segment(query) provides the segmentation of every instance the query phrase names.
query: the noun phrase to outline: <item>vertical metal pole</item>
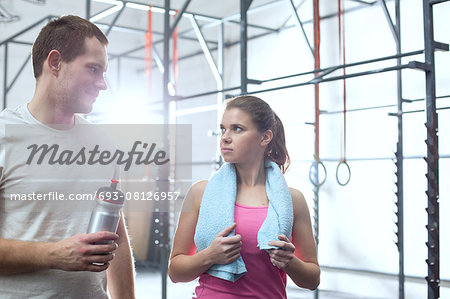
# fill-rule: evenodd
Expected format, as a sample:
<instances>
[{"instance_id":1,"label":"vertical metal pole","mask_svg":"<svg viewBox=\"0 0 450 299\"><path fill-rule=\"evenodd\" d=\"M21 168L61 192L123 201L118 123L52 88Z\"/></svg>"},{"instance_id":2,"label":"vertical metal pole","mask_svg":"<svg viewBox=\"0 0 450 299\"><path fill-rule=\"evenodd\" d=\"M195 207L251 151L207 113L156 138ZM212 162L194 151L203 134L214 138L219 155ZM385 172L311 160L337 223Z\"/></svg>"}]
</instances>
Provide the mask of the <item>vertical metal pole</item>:
<instances>
[{"instance_id":1,"label":"vertical metal pole","mask_svg":"<svg viewBox=\"0 0 450 299\"><path fill-rule=\"evenodd\" d=\"M169 67L170 59L169 55L170 47L170 13L169 15L170 9L170 0L165 0L164 26L164 31L163 54L163 63L164 67L163 80L163 99L164 105L163 109L164 113L164 123L167 123L168 119L166 119L167 114L164 112L169 111L164 108L168 108L168 103L169 95L168 91L169 77Z\"/></svg>"},{"instance_id":2,"label":"vertical metal pole","mask_svg":"<svg viewBox=\"0 0 450 299\"><path fill-rule=\"evenodd\" d=\"M161 297L162 299L166 299L167 297L167 268L168 268L167 264L168 256L166 246L165 244L161 244L160 249L160 256L161 270L162 286ZM168 214L168 210L167 212L163 212L163 213Z\"/></svg>"},{"instance_id":3,"label":"vertical metal pole","mask_svg":"<svg viewBox=\"0 0 450 299\"><path fill-rule=\"evenodd\" d=\"M222 90L224 85L223 69L224 63L224 22L221 22L219 27L218 46L218 54L217 65L218 71L220 75L221 81L217 86L218 90ZM216 111L217 119L217 127L218 129L221 121L224 96L223 97L223 92L219 92L217 96L217 113ZM216 162L220 163L220 138L217 138L216 145L216 149L217 153Z\"/></svg>"},{"instance_id":4,"label":"vertical metal pole","mask_svg":"<svg viewBox=\"0 0 450 299\"><path fill-rule=\"evenodd\" d=\"M247 20L248 0L240 0L240 13L241 17L240 24L240 56L241 62L240 60L241 66L241 94L247 94L247 83L248 79L247 68L247 44L248 40L247 31Z\"/></svg>"},{"instance_id":5,"label":"vertical metal pole","mask_svg":"<svg viewBox=\"0 0 450 299\"><path fill-rule=\"evenodd\" d=\"M315 84L314 89L315 93L315 121L314 125L315 131L315 158L317 162L315 168L315 172L314 201L314 220L315 236L317 251L318 253L319 237L319 188L318 184L319 180L319 173L318 175L320 158L319 151L319 119L320 115L319 96L319 84ZM320 69L320 11L319 0L313 0L313 17L314 39L314 66L315 70ZM314 298L317 299L319 298L319 292L317 288L314 293ZM320 75L317 72L315 75L316 76Z\"/></svg>"},{"instance_id":6,"label":"vertical metal pole","mask_svg":"<svg viewBox=\"0 0 450 299\"><path fill-rule=\"evenodd\" d=\"M6 42L4 46L5 51L4 60L4 73L3 92L3 108L4 110L7 106L7 70L8 52L8 42Z\"/></svg>"},{"instance_id":7,"label":"vertical metal pole","mask_svg":"<svg viewBox=\"0 0 450 299\"><path fill-rule=\"evenodd\" d=\"M86 0L86 19L89 20L91 15L91 0Z\"/></svg>"},{"instance_id":8,"label":"vertical metal pole","mask_svg":"<svg viewBox=\"0 0 450 299\"><path fill-rule=\"evenodd\" d=\"M428 216L428 223L426 227L428 231L428 240L426 244L428 248L428 258L426 262L428 265L428 275L426 278L428 285L428 299L435 298L439 298L439 287L440 283L439 264L439 179L439 171L438 132L438 117L436 111L435 70L435 60L434 53L435 49L433 31L433 8L429 0L423 0L424 34L425 64L429 67L425 70L426 82L426 115L427 119L426 123L427 135L426 143L427 147L427 157L425 158L427 165L427 175L428 187L426 192L428 200L428 206L426 209Z\"/></svg>"},{"instance_id":9,"label":"vertical metal pole","mask_svg":"<svg viewBox=\"0 0 450 299\"><path fill-rule=\"evenodd\" d=\"M313 16L314 38L314 66L315 70L320 69L320 23L319 4L319 0L313 0L313 12L314 18ZM319 99L319 84L314 84L315 106L315 142L314 149L318 160L319 158L319 118L320 114ZM319 76L318 72L314 76Z\"/></svg>"},{"instance_id":10,"label":"vertical metal pole","mask_svg":"<svg viewBox=\"0 0 450 299\"><path fill-rule=\"evenodd\" d=\"M319 235L319 191L320 187L318 186L319 180L319 175L318 173L319 169L319 165L318 163L314 165L315 171L314 179L315 183L313 191L314 195L314 236L316 244L317 249L317 253L318 255ZM317 288L314 292L314 298L317 299L319 298L319 291Z\"/></svg>"},{"instance_id":11,"label":"vertical metal pole","mask_svg":"<svg viewBox=\"0 0 450 299\"><path fill-rule=\"evenodd\" d=\"M397 70L397 101L398 115L397 113L398 121L398 137L396 153L396 160L397 170L396 174L397 178L397 214L397 244L399 255L399 299L404 299L404 285L405 281L404 270L404 229L403 208L404 204L403 191L404 187L403 182L403 117L402 77L402 70ZM396 41L396 48L397 54L401 54L401 38L400 15L400 0L395 0L395 29L397 38ZM397 65L401 65L401 58L397 58Z\"/></svg>"},{"instance_id":12,"label":"vertical metal pole","mask_svg":"<svg viewBox=\"0 0 450 299\"><path fill-rule=\"evenodd\" d=\"M217 88L220 90L224 89L223 88L223 75L224 55L224 24L222 21L219 27L218 42L218 52L217 67L221 80L220 84L217 84ZM221 91L219 94L218 92L218 99L222 100L223 94Z\"/></svg>"},{"instance_id":13,"label":"vertical metal pole","mask_svg":"<svg viewBox=\"0 0 450 299\"><path fill-rule=\"evenodd\" d=\"M170 0L165 0L164 27L163 61L164 66L163 81L163 114L164 124L163 143L168 150L168 128L167 124L169 123L169 94L168 90L169 78L169 70L170 56L169 58L171 32L170 25ZM160 260L162 284L162 299L167 299L167 278L168 270L169 234L169 216L168 201L159 202L164 209L160 213L161 228L163 235L162 241L160 244ZM168 182L169 176L169 164L167 163L159 167L159 176L162 180L160 181L161 191L168 191L169 186Z\"/></svg>"}]
</instances>

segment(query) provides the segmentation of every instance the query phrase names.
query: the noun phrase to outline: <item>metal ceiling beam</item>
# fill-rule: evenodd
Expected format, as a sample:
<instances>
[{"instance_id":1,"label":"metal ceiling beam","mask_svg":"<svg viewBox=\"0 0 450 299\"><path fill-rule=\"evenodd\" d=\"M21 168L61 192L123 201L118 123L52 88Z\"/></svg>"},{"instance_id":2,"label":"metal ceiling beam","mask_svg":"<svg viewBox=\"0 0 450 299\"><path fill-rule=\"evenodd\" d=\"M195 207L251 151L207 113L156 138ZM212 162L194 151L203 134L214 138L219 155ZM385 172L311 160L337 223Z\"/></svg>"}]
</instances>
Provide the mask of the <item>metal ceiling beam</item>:
<instances>
[{"instance_id":1,"label":"metal ceiling beam","mask_svg":"<svg viewBox=\"0 0 450 299\"><path fill-rule=\"evenodd\" d=\"M366 8L366 6L362 5L351 8L347 9L346 9L345 13L348 13L360 10ZM330 13L332 14L325 15L320 17L321 20L324 20L336 17L338 16L338 13ZM312 23L313 21L311 18L310 20L304 21L303 20L303 25ZM286 25L282 25L278 30L289 28L290 28L290 26L284 27ZM284 23L284 24L288 23L286 22L292 17L290 16L289 16ZM304 2L300 3L303 4L303 3ZM445 0L448 1L450 0Z\"/></svg>"},{"instance_id":2,"label":"metal ceiling beam","mask_svg":"<svg viewBox=\"0 0 450 299\"><path fill-rule=\"evenodd\" d=\"M26 66L30 61L31 56L31 52L24 61L22 65L21 66L10 84L6 89L6 93L8 93L13 86L20 75Z\"/></svg>"},{"instance_id":3,"label":"metal ceiling beam","mask_svg":"<svg viewBox=\"0 0 450 299\"><path fill-rule=\"evenodd\" d=\"M105 18L118 11L122 10L125 6L123 3L124 2L116 2L118 3L100 12L89 18L89 21L93 22L93 23L101 19Z\"/></svg>"},{"instance_id":4,"label":"metal ceiling beam","mask_svg":"<svg viewBox=\"0 0 450 299\"><path fill-rule=\"evenodd\" d=\"M349 74L336 76L327 78L323 78L318 82L312 82L310 80L303 82L293 84L285 85L277 87L264 89L247 92L247 94L254 94L263 93L292 88L323 83L336 81L344 79L359 77L394 71L404 69L409 69L413 68L411 64L398 65L379 69L374 69L366 71ZM207 92L186 96L180 96L172 99L179 101L214 94L231 90L235 90L241 87L233 87L231 88L226 88L220 91L213 91Z\"/></svg>"},{"instance_id":5,"label":"metal ceiling beam","mask_svg":"<svg viewBox=\"0 0 450 299\"><path fill-rule=\"evenodd\" d=\"M188 54L179 58L178 61L180 61L194 57L205 54L202 52L204 51L199 51L194 53ZM271 32L268 32L257 35L248 38L248 40L252 40L256 39L272 34ZM237 45L241 42L239 41L236 41L228 43L224 43L224 48L232 47L233 46ZM124 55L123 57L125 57L131 59L141 59L142 61L142 58ZM211 52L219 50L219 47L215 47L210 49ZM144 71L144 69L138 69L138 73ZM264 82L265 81L258 80L259 84ZM110 58L110 60L116 58L118 57L112 57L114 58ZM238 86L236 89L239 88Z\"/></svg>"},{"instance_id":6,"label":"metal ceiling beam","mask_svg":"<svg viewBox=\"0 0 450 299\"><path fill-rule=\"evenodd\" d=\"M247 12L247 14L252 14L262 10L268 9L273 7L274 6L278 5L283 2L279 0L275 0L258 6L252 6L254 7L248 9ZM222 18L222 21L227 22L229 22L233 20L240 19L240 13L236 13ZM250 27L253 25L249 24L249 28ZM235 23L239 24L239 22L237 22Z\"/></svg>"},{"instance_id":7,"label":"metal ceiling beam","mask_svg":"<svg viewBox=\"0 0 450 299\"><path fill-rule=\"evenodd\" d=\"M240 12L241 16L240 25L240 67L241 73L240 77L241 83L241 94L246 94L247 92L248 78L248 74L247 70L248 66L247 61L247 46L248 38L247 27L248 29L247 14L248 8L250 7L252 0L240 0Z\"/></svg>"},{"instance_id":8,"label":"metal ceiling beam","mask_svg":"<svg viewBox=\"0 0 450 299\"><path fill-rule=\"evenodd\" d=\"M96 22L96 18L100 17L99 16L103 16L100 18L103 18L107 16L108 16L114 12L115 11L111 11L112 9L116 9L116 6L112 6L102 10L96 14L92 16L90 16L88 20L90 20L92 22ZM104 16L101 15L106 15Z\"/></svg>"},{"instance_id":9,"label":"metal ceiling beam","mask_svg":"<svg viewBox=\"0 0 450 299\"><path fill-rule=\"evenodd\" d=\"M19 36L23 34L32 29L41 23L49 20L52 18L56 18L58 16L49 15L39 20L22 30L12 36L1 42L0 41L0 46L12 41Z\"/></svg>"},{"instance_id":10,"label":"metal ceiling beam","mask_svg":"<svg viewBox=\"0 0 450 299\"><path fill-rule=\"evenodd\" d=\"M274 33L279 32L279 29L262 26L253 24L247 24L247 26L252 28L259 29L267 31ZM220 21L204 24L199 27L202 29L203 29L216 26L221 23L225 22L228 23L237 24L235 25L239 24L239 22L233 21L224 21L222 22L220 19ZM187 29L179 33L179 36L184 36L184 35L192 32L194 30L190 29Z\"/></svg>"},{"instance_id":11,"label":"metal ceiling beam","mask_svg":"<svg viewBox=\"0 0 450 299\"><path fill-rule=\"evenodd\" d=\"M374 106L370 106L361 108L347 109L346 112L347 113L363 111L381 109L398 107L398 106L397 102L396 104L391 104ZM344 112L343 110L335 110L333 111L321 110L321 114L340 114ZM420 112L424 112L426 110L421 109L419 110L414 110L402 111L401 114L407 114ZM423 99L412 100L409 102L416 102L425 101L425 99L421 98ZM437 110L446 110L450 108L450 107L439 107L441 108L437 108ZM450 98L450 94L445 96L435 97L438 98ZM389 113L389 115L393 116L397 116L398 112L396 113ZM420 158L423 159L423 156Z\"/></svg>"},{"instance_id":12,"label":"metal ceiling beam","mask_svg":"<svg viewBox=\"0 0 450 299\"><path fill-rule=\"evenodd\" d=\"M118 31L128 32L137 33L142 34L140 33L145 33L148 31L145 29L137 28L119 25L114 25L113 29L115 29ZM180 36L180 34L179 33L179 38L181 39L193 41L197 42L197 39L195 38L184 36ZM106 28L110 25L106 23L96 22L94 23L100 28ZM157 31L153 31L151 32L155 35L163 36L165 34L162 32ZM217 41L207 40L206 39L207 43L215 44L219 43ZM157 44L163 42L163 39L153 42L153 44Z\"/></svg>"},{"instance_id":13,"label":"metal ceiling beam","mask_svg":"<svg viewBox=\"0 0 450 299\"><path fill-rule=\"evenodd\" d=\"M396 25L394 25L394 23L387 7L385 0L379 0L379 4L380 3L387 21L392 34L397 45L399 42L399 36L396 30Z\"/></svg>"},{"instance_id":14,"label":"metal ceiling beam","mask_svg":"<svg viewBox=\"0 0 450 299\"><path fill-rule=\"evenodd\" d=\"M314 57L314 51L312 46L311 45L304 29L302 21L301 21L296 8L293 2L293 0L289 0L289 1L291 5L294 16L297 22L297 24L299 28L302 32L306 42L310 50L313 57Z\"/></svg>"},{"instance_id":15,"label":"metal ceiling beam","mask_svg":"<svg viewBox=\"0 0 450 299\"><path fill-rule=\"evenodd\" d=\"M293 17L292 13L291 15L289 15L281 25L280 27L279 25L279 29L284 28L289 20ZM302 0L298 5L297 7L296 5L296 10L298 10L306 1L307 0Z\"/></svg>"},{"instance_id":16,"label":"metal ceiling beam","mask_svg":"<svg viewBox=\"0 0 450 299\"><path fill-rule=\"evenodd\" d=\"M10 43L23 45L32 46L33 44L32 42L18 41L10 41Z\"/></svg>"},{"instance_id":17,"label":"metal ceiling beam","mask_svg":"<svg viewBox=\"0 0 450 299\"><path fill-rule=\"evenodd\" d=\"M14 41L14 39L32 29L47 19L47 21L55 16L50 15L41 19L29 26L12 36L1 42L0 41L0 46L4 45L5 50L4 55L4 63L3 67L4 67L3 90L3 109L7 108L7 95L10 89L17 79L18 77L25 67L26 63L23 64L19 71L16 75L9 87L7 86L8 54L8 47L9 43L24 44L28 46L31 44L19 41Z\"/></svg>"},{"instance_id":18,"label":"metal ceiling beam","mask_svg":"<svg viewBox=\"0 0 450 299\"><path fill-rule=\"evenodd\" d=\"M334 66L336 67L332 67L328 68L322 72L314 72L320 75L315 76L312 80L309 81L312 83L318 83L326 76L330 74L339 69L339 66Z\"/></svg>"},{"instance_id":19,"label":"metal ceiling beam","mask_svg":"<svg viewBox=\"0 0 450 299\"><path fill-rule=\"evenodd\" d=\"M372 5L376 4L377 1L367 2L368 1L358 0L348 0L351 1L359 3L366 5Z\"/></svg>"},{"instance_id":20,"label":"metal ceiling beam","mask_svg":"<svg viewBox=\"0 0 450 299\"><path fill-rule=\"evenodd\" d=\"M172 35L175 30L176 27L183 16L183 15L191 1L192 0L186 0L181 10L179 11L176 19L170 30L170 35Z\"/></svg>"},{"instance_id":21,"label":"metal ceiling beam","mask_svg":"<svg viewBox=\"0 0 450 299\"><path fill-rule=\"evenodd\" d=\"M125 6L122 6L122 7L115 16L108 29L105 33L106 36L108 36L111 31L111 30L116 23L118 19L123 12L125 8Z\"/></svg>"},{"instance_id":22,"label":"metal ceiling beam","mask_svg":"<svg viewBox=\"0 0 450 299\"><path fill-rule=\"evenodd\" d=\"M450 0L430 0L429 4L430 2L430 6L431 5L442 3L450 1Z\"/></svg>"},{"instance_id":23,"label":"metal ceiling beam","mask_svg":"<svg viewBox=\"0 0 450 299\"><path fill-rule=\"evenodd\" d=\"M217 84L222 84L222 79L219 71L212 56L211 52L208 47L195 17L194 15L190 16L190 20L195 32L201 47L206 59L215 79Z\"/></svg>"},{"instance_id":24,"label":"metal ceiling beam","mask_svg":"<svg viewBox=\"0 0 450 299\"><path fill-rule=\"evenodd\" d=\"M197 20L203 20L211 23L209 24L201 25L200 28L203 28L203 26L214 26L218 25L223 22L239 25L241 23L238 21L233 21L233 19L237 18L236 15L231 16L223 18L216 17L203 14L198 14L187 11L184 11L182 15L187 17L190 15L194 15ZM132 8L144 10L148 10L149 6L144 4L138 3L131 1L121 1L127 8ZM278 32L278 29L252 24L248 24L248 27L275 32ZM248 10L248 12L253 12L258 10L263 7L267 7L272 4L280 1L278 0ZM157 6L152 6L152 12L154 8L156 12L164 13L164 8ZM183 36L184 34L192 32L194 30L190 29L179 33L179 36ZM177 12L173 9L169 9L171 14L175 14ZM103 2L101 1L97 1L93 0L96 2ZM98 24L97 22L94 23Z\"/></svg>"},{"instance_id":25,"label":"metal ceiling beam","mask_svg":"<svg viewBox=\"0 0 450 299\"><path fill-rule=\"evenodd\" d=\"M329 67L327 68L310 71L306 72L278 77L264 80L260 80L264 83L273 81L286 79L298 76L302 76L311 74L318 73L328 72L329 69L332 69L334 71L338 69L347 68L361 65L384 61L394 59L422 54L425 51L421 50L410 52L404 54L387 56L368 60L351 63L343 65Z\"/></svg>"}]
</instances>

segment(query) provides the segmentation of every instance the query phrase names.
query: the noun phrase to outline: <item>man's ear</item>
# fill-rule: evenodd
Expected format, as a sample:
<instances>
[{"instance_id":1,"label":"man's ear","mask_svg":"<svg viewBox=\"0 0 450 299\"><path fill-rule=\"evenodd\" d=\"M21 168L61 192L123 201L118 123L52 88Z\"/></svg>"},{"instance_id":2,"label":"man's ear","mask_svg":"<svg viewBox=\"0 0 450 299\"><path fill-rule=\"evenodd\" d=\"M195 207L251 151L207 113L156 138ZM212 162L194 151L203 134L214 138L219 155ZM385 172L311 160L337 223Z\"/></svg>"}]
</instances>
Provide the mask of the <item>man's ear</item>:
<instances>
[{"instance_id":1,"label":"man's ear","mask_svg":"<svg viewBox=\"0 0 450 299\"><path fill-rule=\"evenodd\" d=\"M50 51L47 57L46 63L51 73L56 76L58 73L61 67L62 57L60 52L59 51L54 49Z\"/></svg>"},{"instance_id":2,"label":"man's ear","mask_svg":"<svg viewBox=\"0 0 450 299\"><path fill-rule=\"evenodd\" d=\"M261 142L262 147L263 146L265 146L269 144L273 138L273 132L270 130L266 130L263 134Z\"/></svg>"}]
</instances>

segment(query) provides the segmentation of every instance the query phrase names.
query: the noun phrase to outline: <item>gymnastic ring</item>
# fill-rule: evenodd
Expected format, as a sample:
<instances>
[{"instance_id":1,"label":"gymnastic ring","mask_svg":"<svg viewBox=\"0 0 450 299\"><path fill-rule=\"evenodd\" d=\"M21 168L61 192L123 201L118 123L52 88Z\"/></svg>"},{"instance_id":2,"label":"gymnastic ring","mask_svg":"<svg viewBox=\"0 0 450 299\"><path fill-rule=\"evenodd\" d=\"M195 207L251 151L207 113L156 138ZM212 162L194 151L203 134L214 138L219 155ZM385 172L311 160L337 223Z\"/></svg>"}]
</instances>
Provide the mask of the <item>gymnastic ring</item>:
<instances>
[{"instance_id":1,"label":"gymnastic ring","mask_svg":"<svg viewBox=\"0 0 450 299\"><path fill-rule=\"evenodd\" d=\"M339 185L344 186L346 186L349 182L351 178L351 171L349 166L347 162L347 161L343 160L345 161L340 161L338 165L337 164L336 173L336 179ZM345 165L348 171L348 177L347 181L343 182L340 181L338 173L339 173L339 168L342 166L340 165Z\"/></svg>"},{"instance_id":2,"label":"gymnastic ring","mask_svg":"<svg viewBox=\"0 0 450 299\"><path fill-rule=\"evenodd\" d=\"M309 173L309 177L310 181L315 187L319 187L323 185L326 180L327 176L327 172L325 167L322 161L316 161L312 162L312 163L310 167ZM325 175L323 181L318 183L315 183L314 179L312 176L313 172L313 168L318 167L318 166L322 166Z\"/></svg>"}]
</instances>

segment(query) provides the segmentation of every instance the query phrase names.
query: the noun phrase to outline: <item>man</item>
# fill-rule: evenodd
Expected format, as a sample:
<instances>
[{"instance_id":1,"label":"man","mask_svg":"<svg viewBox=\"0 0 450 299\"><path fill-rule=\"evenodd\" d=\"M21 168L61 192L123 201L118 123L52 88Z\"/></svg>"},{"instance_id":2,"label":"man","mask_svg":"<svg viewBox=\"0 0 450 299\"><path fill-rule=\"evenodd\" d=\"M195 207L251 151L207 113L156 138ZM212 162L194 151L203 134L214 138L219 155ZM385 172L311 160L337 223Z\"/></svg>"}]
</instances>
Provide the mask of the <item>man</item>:
<instances>
[{"instance_id":1,"label":"man","mask_svg":"<svg viewBox=\"0 0 450 299\"><path fill-rule=\"evenodd\" d=\"M17 155L17 145L21 140L21 134L10 133L14 125L38 128L42 134L29 133L21 141L28 140L73 146L73 137L69 133L74 125L87 123L78 113L89 113L100 91L107 88L104 78L107 66L106 46L108 42L103 33L93 24L79 17L68 15L51 21L42 29L33 46L32 55L36 87L32 101L15 109L5 109L0 116L0 298L107 298L106 281L108 290L112 298L134 298L134 275L131 251L123 217L119 223L117 234L110 232L85 233L91 209L79 209L71 202L39 202L35 200L13 201L8 196L13 193L34 194L52 194L56 191L77 193L93 190L87 187L92 182L96 185L117 175L116 166L108 165L98 171L87 172L80 167L60 165L46 169L43 165L28 166L25 155ZM58 209L65 206L71 210Z\"/></svg>"}]
</instances>

